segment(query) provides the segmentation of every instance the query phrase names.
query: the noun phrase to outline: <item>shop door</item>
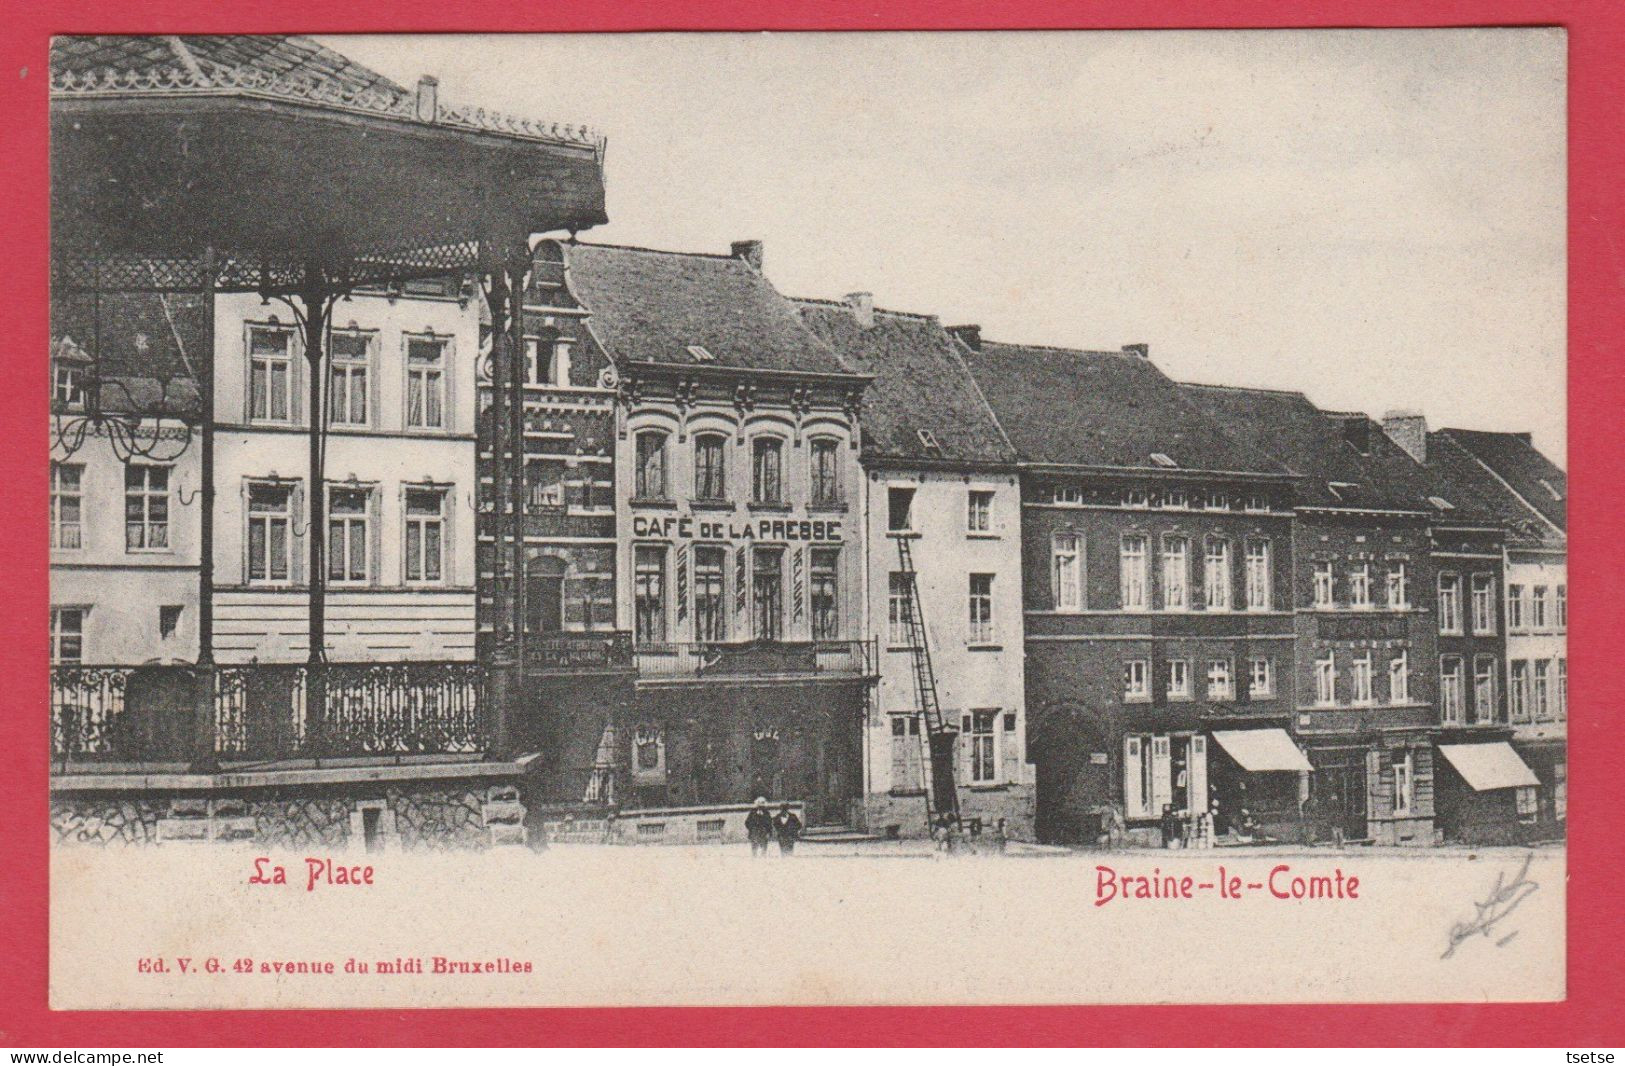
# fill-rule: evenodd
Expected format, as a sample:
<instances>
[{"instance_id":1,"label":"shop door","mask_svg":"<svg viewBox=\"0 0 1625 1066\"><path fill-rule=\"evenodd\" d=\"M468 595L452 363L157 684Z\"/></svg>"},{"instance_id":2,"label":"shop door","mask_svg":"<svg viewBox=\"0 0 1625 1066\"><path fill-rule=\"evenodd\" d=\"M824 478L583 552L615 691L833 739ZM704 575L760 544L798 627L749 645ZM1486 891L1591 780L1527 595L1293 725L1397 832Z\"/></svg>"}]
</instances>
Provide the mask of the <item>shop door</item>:
<instances>
[{"instance_id":1,"label":"shop door","mask_svg":"<svg viewBox=\"0 0 1625 1066\"><path fill-rule=\"evenodd\" d=\"M1340 827L1346 838L1363 838L1367 833L1366 775L1363 753L1353 752L1346 755L1339 753L1328 756L1331 761L1314 771L1313 780L1316 821L1324 828Z\"/></svg>"}]
</instances>

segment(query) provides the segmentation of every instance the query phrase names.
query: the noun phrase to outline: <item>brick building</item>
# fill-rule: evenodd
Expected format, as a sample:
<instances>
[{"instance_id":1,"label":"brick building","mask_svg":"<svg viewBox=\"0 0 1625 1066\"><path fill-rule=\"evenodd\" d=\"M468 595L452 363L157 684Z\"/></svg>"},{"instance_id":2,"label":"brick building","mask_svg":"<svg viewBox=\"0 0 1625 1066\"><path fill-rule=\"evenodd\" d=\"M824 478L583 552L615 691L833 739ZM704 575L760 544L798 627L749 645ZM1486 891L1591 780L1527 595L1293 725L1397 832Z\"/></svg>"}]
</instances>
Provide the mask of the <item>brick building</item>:
<instances>
[{"instance_id":1,"label":"brick building","mask_svg":"<svg viewBox=\"0 0 1625 1066\"><path fill-rule=\"evenodd\" d=\"M1042 840L1093 843L1121 817L1132 840L1153 842L1164 811L1191 812L1217 805L1221 827L1238 820L1244 807L1265 826L1297 820L1300 775L1309 766L1286 732L1295 702L1294 631L1291 607L1293 478L1280 464L1230 437L1151 362L1143 346L1096 352L982 342L972 336L965 350L972 373L1019 455L1022 485L1022 548L1030 751L1037 770L1038 834Z\"/></svg>"},{"instance_id":2,"label":"brick building","mask_svg":"<svg viewBox=\"0 0 1625 1066\"><path fill-rule=\"evenodd\" d=\"M909 613L918 610L927 634L929 663L944 723L958 735L956 777L960 815L969 825L1030 839L1033 833L1035 774L1026 758L1020 495L1014 451L977 388L954 337L933 317L876 309L869 294L857 292L842 303L799 301L802 319L855 369L873 377L860 408L864 478L855 518L863 524L869 636L879 644L879 678L866 733L865 817L871 830L897 826L904 835L924 835L929 768L916 666L923 661L913 642Z\"/></svg>"},{"instance_id":3,"label":"brick building","mask_svg":"<svg viewBox=\"0 0 1625 1066\"><path fill-rule=\"evenodd\" d=\"M1428 475L1364 414L1322 412L1301 393L1187 384L1184 392L1237 438L1270 455L1298 476L1292 526L1293 566L1290 607L1296 612L1296 698L1292 726L1314 767L1303 796L1306 834L1313 839L1366 839L1385 844L1431 845L1434 837L1434 741L1438 734L1438 623L1432 593L1435 577L1430 531L1437 509L1429 500Z\"/></svg>"}]
</instances>

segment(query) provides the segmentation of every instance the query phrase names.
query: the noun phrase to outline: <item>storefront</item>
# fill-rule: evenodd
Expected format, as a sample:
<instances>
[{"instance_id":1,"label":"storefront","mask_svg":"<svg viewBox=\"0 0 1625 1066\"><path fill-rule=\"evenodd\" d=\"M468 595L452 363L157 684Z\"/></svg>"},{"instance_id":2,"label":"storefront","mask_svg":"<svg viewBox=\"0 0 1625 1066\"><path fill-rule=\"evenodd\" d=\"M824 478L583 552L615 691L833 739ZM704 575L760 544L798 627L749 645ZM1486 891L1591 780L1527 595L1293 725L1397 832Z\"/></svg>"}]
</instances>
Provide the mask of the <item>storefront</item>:
<instances>
[{"instance_id":1,"label":"storefront","mask_svg":"<svg viewBox=\"0 0 1625 1066\"><path fill-rule=\"evenodd\" d=\"M1215 754L1210 763L1211 799L1217 837L1241 838L1296 839L1301 831L1301 799L1304 776L1313 770L1310 763L1285 730L1275 728L1213 731Z\"/></svg>"},{"instance_id":2,"label":"storefront","mask_svg":"<svg viewBox=\"0 0 1625 1066\"><path fill-rule=\"evenodd\" d=\"M1536 818L1536 793L1541 781L1505 740L1479 743L1438 744L1437 821L1447 842L1474 844L1518 843L1528 839Z\"/></svg>"}]
</instances>

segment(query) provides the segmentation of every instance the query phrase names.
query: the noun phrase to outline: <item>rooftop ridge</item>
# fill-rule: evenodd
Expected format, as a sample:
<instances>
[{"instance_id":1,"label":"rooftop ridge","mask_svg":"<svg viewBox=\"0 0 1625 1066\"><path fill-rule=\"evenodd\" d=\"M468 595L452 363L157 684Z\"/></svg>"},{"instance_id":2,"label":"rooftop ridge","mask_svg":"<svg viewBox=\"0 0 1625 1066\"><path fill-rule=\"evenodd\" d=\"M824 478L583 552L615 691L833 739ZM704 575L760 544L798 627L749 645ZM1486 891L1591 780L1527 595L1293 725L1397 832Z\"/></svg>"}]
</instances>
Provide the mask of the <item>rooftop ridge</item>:
<instances>
[{"instance_id":1,"label":"rooftop ridge","mask_svg":"<svg viewBox=\"0 0 1625 1066\"><path fill-rule=\"evenodd\" d=\"M584 247L633 252L645 254L710 259L744 264L744 260L730 253L683 251L612 242L590 241L576 239L560 241L566 247Z\"/></svg>"},{"instance_id":2,"label":"rooftop ridge","mask_svg":"<svg viewBox=\"0 0 1625 1066\"><path fill-rule=\"evenodd\" d=\"M941 315L904 311L879 307L875 307L872 312L877 315L887 315L892 317L909 319L929 323L941 323ZM806 297L786 296L791 302L800 305L811 305L840 310L849 310L851 306L842 300Z\"/></svg>"},{"instance_id":3,"label":"rooftop ridge","mask_svg":"<svg viewBox=\"0 0 1625 1066\"><path fill-rule=\"evenodd\" d=\"M1104 350L1075 348L1052 345L991 340L984 338L981 343L984 350L989 347L1050 352L1061 354L1093 356L1115 356L1139 360L1143 358L1137 354L1120 350Z\"/></svg>"},{"instance_id":4,"label":"rooftop ridge","mask_svg":"<svg viewBox=\"0 0 1625 1066\"><path fill-rule=\"evenodd\" d=\"M1181 387L1240 393L1251 393L1281 396L1296 397L1312 404L1308 399L1307 394L1300 390L1195 382L1176 382ZM1321 413L1332 414L1337 412L1322 411Z\"/></svg>"}]
</instances>

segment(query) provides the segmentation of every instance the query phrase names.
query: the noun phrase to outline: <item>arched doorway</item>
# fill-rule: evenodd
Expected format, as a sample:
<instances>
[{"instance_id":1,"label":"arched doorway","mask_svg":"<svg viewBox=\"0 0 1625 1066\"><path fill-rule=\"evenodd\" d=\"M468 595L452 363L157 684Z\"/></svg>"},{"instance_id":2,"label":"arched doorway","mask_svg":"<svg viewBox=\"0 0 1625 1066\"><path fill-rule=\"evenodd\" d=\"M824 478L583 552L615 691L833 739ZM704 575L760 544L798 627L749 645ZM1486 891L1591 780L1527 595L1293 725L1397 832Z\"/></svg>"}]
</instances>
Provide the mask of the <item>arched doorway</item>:
<instances>
[{"instance_id":1,"label":"arched doorway","mask_svg":"<svg viewBox=\"0 0 1625 1066\"><path fill-rule=\"evenodd\" d=\"M1114 761L1100 721L1079 703L1063 702L1029 710L1029 747L1036 771L1036 834L1040 842L1071 845L1095 844L1101 832L1103 808L1116 801L1111 779Z\"/></svg>"}]
</instances>

